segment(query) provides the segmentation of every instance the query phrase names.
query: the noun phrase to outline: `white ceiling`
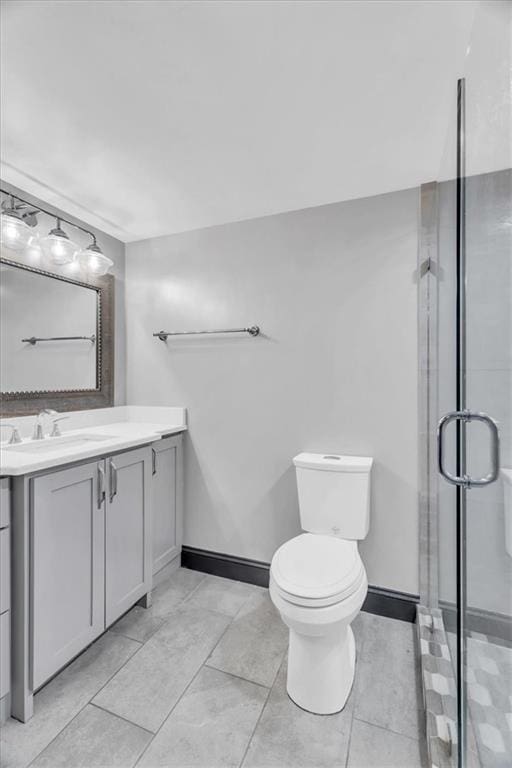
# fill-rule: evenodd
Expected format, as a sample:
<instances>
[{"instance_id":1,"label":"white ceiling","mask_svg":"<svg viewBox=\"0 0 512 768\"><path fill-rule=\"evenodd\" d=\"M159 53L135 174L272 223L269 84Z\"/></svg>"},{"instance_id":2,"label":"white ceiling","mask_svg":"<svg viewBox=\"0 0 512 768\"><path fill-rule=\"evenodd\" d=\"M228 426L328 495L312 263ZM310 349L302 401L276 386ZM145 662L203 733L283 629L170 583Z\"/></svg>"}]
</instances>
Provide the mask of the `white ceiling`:
<instances>
[{"instance_id":1,"label":"white ceiling","mask_svg":"<svg viewBox=\"0 0 512 768\"><path fill-rule=\"evenodd\" d=\"M2 43L2 178L125 241L139 239L411 187L437 177L445 141L448 115L453 106L455 83L465 52L476 3L461 1L327 1L271 2L135 0L45 1L6 0L3 4Z\"/></svg>"}]
</instances>

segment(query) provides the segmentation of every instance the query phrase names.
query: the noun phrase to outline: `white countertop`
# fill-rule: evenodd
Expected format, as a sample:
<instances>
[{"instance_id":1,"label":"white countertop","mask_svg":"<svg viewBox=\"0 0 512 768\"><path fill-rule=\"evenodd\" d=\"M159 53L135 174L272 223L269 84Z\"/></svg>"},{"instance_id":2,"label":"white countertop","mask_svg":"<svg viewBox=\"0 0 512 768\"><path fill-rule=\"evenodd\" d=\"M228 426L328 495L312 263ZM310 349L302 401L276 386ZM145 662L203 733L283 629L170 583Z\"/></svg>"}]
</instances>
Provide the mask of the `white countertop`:
<instances>
[{"instance_id":1,"label":"white countertop","mask_svg":"<svg viewBox=\"0 0 512 768\"><path fill-rule=\"evenodd\" d=\"M76 420L81 424L79 429L62 429L62 436L55 438L48 437L40 441L32 441L30 437L25 437L20 444L10 445L5 442L0 444L0 476L17 476L32 473L86 459L132 448L160 440L162 436L187 431L185 409L172 408L120 407L121 408L98 409L88 420L86 412L81 412ZM26 433L25 420L29 419L32 425L35 417L25 417L21 419L5 419L10 423L16 423L22 434ZM69 444L73 437L85 437L87 441L79 444ZM73 415L68 422L73 424ZM110 418L106 423L97 423Z\"/></svg>"}]
</instances>

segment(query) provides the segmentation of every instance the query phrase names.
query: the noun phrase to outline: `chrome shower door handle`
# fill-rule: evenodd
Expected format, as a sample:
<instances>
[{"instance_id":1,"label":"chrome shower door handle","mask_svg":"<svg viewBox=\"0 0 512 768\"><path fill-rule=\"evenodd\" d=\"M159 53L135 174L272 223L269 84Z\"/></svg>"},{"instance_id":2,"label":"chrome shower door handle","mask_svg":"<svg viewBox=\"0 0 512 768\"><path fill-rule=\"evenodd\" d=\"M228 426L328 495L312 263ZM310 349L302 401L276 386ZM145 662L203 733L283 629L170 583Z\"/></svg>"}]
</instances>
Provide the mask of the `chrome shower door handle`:
<instances>
[{"instance_id":1,"label":"chrome shower door handle","mask_svg":"<svg viewBox=\"0 0 512 768\"><path fill-rule=\"evenodd\" d=\"M441 419L438 426L438 468L441 475L452 484L470 489L474 487L483 487L496 481L499 475L500 459L500 442L498 426L494 420L486 414L467 410L450 412ZM460 476L451 474L444 466L444 435L446 427L453 421L461 421L468 423L475 421L479 421L488 425L491 435L491 471L483 478L472 478L468 475Z\"/></svg>"},{"instance_id":2,"label":"chrome shower door handle","mask_svg":"<svg viewBox=\"0 0 512 768\"><path fill-rule=\"evenodd\" d=\"M118 483L117 468L113 461L110 458L109 462L110 476L110 503L112 503L114 498L117 494L118 488Z\"/></svg>"}]
</instances>

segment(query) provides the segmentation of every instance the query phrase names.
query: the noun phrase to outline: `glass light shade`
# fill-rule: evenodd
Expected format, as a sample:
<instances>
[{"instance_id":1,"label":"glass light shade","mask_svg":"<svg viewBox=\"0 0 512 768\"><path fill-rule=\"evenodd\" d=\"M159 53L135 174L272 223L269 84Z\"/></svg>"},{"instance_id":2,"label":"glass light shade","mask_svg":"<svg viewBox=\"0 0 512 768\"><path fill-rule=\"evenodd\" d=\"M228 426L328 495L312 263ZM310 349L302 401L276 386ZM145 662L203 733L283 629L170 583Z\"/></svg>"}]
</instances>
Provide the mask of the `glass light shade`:
<instances>
[{"instance_id":1,"label":"glass light shade","mask_svg":"<svg viewBox=\"0 0 512 768\"><path fill-rule=\"evenodd\" d=\"M40 265L43 260L43 252L40 241L39 235L36 233L31 236L24 252L25 259L28 263L36 266Z\"/></svg>"},{"instance_id":2,"label":"glass light shade","mask_svg":"<svg viewBox=\"0 0 512 768\"><path fill-rule=\"evenodd\" d=\"M70 263L74 258L78 250L78 246L72 241L69 238L59 227L51 230L48 236L42 238L41 245L45 256L49 262L55 265L60 266Z\"/></svg>"},{"instance_id":3,"label":"glass light shade","mask_svg":"<svg viewBox=\"0 0 512 768\"><path fill-rule=\"evenodd\" d=\"M104 255L96 244L92 244L80 252L77 256L77 260L84 272L92 276L101 276L106 274L113 265L113 261Z\"/></svg>"},{"instance_id":4,"label":"glass light shade","mask_svg":"<svg viewBox=\"0 0 512 768\"><path fill-rule=\"evenodd\" d=\"M1 233L1 245L14 251L22 251L27 245L32 236L32 229L19 217L10 213L4 212L1 215L0 231Z\"/></svg>"}]
</instances>

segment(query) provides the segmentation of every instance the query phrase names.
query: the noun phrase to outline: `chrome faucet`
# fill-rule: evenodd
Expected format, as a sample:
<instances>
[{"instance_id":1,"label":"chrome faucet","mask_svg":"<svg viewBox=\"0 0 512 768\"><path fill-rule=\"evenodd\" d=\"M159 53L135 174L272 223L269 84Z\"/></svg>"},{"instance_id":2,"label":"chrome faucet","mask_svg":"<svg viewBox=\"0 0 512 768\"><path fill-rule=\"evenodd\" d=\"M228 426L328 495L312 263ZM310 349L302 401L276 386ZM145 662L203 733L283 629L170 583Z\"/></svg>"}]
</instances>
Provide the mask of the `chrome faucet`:
<instances>
[{"instance_id":1,"label":"chrome faucet","mask_svg":"<svg viewBox=\"0 0 512 768\"><path fill-rule=\"evenodd\" d=\"M57 411L50 409L44 409L37 415L32 438L34 440L39 440L44 439L44 435L42 423L43 416L52 416L57 414Z\"/></svg>"},{"instance_id":2,"label":"chrome faucet","mask_svg":"<svg viewBox=\"0 0 512 768\"><path fill-rule=\"evenodd\" d=\"M59 422L70 418L69 416L60 416L56 418L52 419L53 425L52 431L50 435L52 437L57 437L61 436L61 433L58 421Z\"/></svg>"},{"instance_id":3,"label":"chrome faucet","mask_svg":"<svg viewBox=\"0 0 512 768\"><path fill-rule=\"evenodd\" d=\"M11 424L7 423L0 423L0 428L8 427L12 430L10 439L9 440L9 444L16 444L21 442L21 438L17 427Z\"/></svg>"}]
</instances>

